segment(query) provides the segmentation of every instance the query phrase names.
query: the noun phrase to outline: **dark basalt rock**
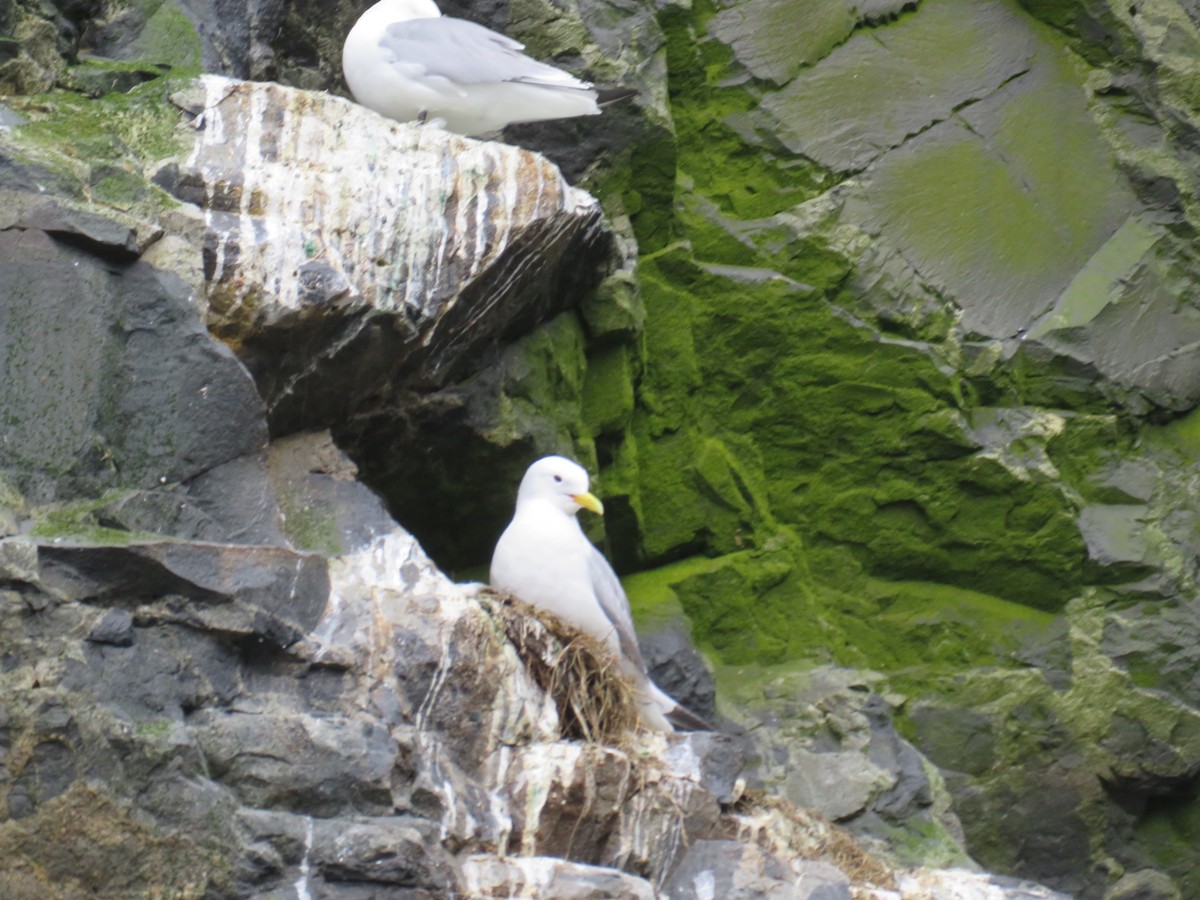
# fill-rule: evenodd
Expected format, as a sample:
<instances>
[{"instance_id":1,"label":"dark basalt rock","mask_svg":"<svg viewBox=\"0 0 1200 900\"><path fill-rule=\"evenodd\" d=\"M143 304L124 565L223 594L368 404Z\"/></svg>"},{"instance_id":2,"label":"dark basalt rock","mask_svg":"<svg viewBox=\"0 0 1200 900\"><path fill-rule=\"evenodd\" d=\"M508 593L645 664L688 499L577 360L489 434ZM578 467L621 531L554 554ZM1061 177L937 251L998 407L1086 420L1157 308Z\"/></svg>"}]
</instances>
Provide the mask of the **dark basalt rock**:
<instances>
[{"instance_id":1,"label":"dark basalt rock","mask_svg":"<svg viewBox=\"0 0 1200 900\"><path fill-rule=\"evenodd\" d=\"M0 291L8 300L0 309L0 335L7 361L3 400L13 420L0 453L0 465L30 499L73 499L120 487L154 490L196 477L234 459L261 452L267 443L263 407L248 375L229 350L207 337L186 287L176 277L129 258L136 248L126 228L91 215L44 208L21 225L0 232ZM81 240L79 248L50 237L65 231ZM115 252L119 260L115 265L103 257Z\"/></svg>"},{"instance_id":2,"label":"dark basalt rock","mask_svg":"<svg viewBox=\"0 0 1200 900\"><path fill-rule=\"evenodd\" d=\"M639 644L653 681L685 707L706 720L713 721L716 716L716 690L712 676L701 655L694 645L683 621L675 620L665 626L639 634Z\"/></svg>"},{"instance_id":3,"label":"dark basalt rock","mask_svg":"<svg viewBox=\"0 0 1200 900\"><path fill-rule=\"evenodd\" d=\"M133 615L126 610L119 608L112 608L107 611L104 616L88 635L88 640L94 643L107 644L120 647L128 647L133 645L135 639Z\"/></svg>"}]
</instances>

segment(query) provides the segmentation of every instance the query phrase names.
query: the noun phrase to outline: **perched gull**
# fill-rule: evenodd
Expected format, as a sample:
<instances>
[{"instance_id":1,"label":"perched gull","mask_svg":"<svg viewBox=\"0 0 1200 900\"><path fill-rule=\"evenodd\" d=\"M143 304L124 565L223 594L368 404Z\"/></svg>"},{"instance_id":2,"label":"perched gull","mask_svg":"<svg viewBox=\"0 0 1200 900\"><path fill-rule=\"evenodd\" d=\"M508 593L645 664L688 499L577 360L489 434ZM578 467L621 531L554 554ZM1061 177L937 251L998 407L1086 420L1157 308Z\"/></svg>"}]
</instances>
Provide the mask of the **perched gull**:
<instances>
[{"instance_id":1,"label":"perched gull","mask_svg":"<svg viewBox=\"0 0 1200 900\"><path fill-rule=\"evenodd\" d=\"M632 683L643 721L656 730L671 731L675 725L688 730L708 730L711 726L682 707L651 682L637 643L629 603L614 570L583 533L574 514L583 508L603 515L602 503L589 491L588 472L572 461L556 455L540 459L529 467L519 487L514 517L498 541L491 563L491 585L548 612L606 644L618 658L621 670Z\"/></svg>"},{"instance_id":2,"label":"perched gull","mask_svg":"<svg viewBox=\"0 0 1200 900\"><path fill-rule=\"evenodd\" d=\"M348 34L343 49L343 73L352 94L360 104L398 121L436 120L447 129L462 134L476 135L500 129L508 124L599 114L598 93L592 86L559 69L525 56L519 42L474 23L442 15L433 0L382 0L367 10Z\"/></svg>"}]
</instances>

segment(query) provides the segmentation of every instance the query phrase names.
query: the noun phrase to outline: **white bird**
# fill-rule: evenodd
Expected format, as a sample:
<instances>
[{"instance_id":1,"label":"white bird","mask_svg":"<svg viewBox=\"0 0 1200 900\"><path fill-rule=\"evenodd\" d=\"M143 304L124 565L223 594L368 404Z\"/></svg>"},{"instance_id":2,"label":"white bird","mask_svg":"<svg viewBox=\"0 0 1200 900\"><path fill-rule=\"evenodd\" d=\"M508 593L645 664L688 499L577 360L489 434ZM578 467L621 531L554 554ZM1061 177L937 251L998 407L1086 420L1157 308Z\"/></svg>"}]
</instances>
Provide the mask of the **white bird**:
<instances>
[{"instance_id":1,"label":"white bird","mask_svg":"<svg viewBox=\"0 0 1200 900\"><path fill-rule=\"evenodd\" d=\"M612 567L581 530L575 514L582 508L603 515L603 505L589 490L588 473L578 464L559 455L540 459L529 467L520 484L513 519L500 537L491 560L491 585L554 615L607 645L617 658L624 675L631 681L643 721L650 727L664 731L673 731L673 724L689 730L711 730L711 726L666 695L650 679L636 639L629 602Z\"/></svg>"},{"instance_id":2,"label":"white bird","mask_svg":"<svg viewBox=\"0 0 1200 900\"><path fill-rule=\"evenodd\" d=\"M343 72L349 89L359 104L398 121L435 120L449 131L476 136L514 123L599 114L598 92L588 83L522 53L523 44L470 21L442 16L433 0L380 0L361 16L347 36L343 49Z\"/></svg>"}]
</instances>

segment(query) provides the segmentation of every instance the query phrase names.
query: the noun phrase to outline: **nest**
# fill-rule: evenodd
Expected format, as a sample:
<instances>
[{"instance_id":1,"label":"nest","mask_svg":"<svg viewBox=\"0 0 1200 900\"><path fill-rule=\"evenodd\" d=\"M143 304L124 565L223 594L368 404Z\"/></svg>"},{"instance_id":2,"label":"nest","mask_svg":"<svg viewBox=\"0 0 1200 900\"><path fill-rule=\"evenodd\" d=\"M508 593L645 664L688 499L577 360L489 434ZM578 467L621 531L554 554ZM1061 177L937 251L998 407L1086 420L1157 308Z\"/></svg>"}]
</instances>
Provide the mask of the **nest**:
<instances>
[{"instance_id":1,"label":"nest","mask_svg":"<svg viewBox=\"0 0 1200 900\"><path fill-rule=\"evenodd\" d=\"M488 604L493 617L500 625L535 682L554 702L558 711L560 737L608 745L619 745L640 727L641 720L633 689L620 670L618 661L606 645L550 614L507 595L488 590L494 603Z\"/></svg>"}]
</instances>

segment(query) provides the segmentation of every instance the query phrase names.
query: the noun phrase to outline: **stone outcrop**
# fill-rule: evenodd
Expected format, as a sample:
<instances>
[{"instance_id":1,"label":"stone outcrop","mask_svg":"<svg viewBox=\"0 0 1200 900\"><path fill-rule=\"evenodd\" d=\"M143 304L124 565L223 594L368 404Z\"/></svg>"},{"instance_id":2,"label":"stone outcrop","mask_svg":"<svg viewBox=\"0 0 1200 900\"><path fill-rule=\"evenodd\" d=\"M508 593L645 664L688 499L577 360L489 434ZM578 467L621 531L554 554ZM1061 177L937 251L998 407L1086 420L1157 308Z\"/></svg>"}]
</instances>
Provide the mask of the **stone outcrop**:
<instances>
[{"instance_id":1,"label":"stone outcrop","mask_svg":"<svg viewBox=\"0 0 1200 900\"><path fill-rule=\"evenodd\" d=\"M504 336L562 310L567 298L586 291L607 258L611 243L594 198L569 186L546 159L500 144L469 141L436 130L393 124L381 129L378 117L340 98L322 97L274 85L237 82L207 75L196 88L173 93L170 100L194 117L195 142L183 161L164 163L152 177L174 197L199 207L205 218L205 316L211 332L233 347L255 376L275 432L330 426L393 404L407 391L434 389L477 365L477 358ZM364 398L357 408L346 409L348 396Z\"/></svg>"},{"instance_id":2,"label":"stone outcrop","mask_svg":"<svg viewBox=\"0 0 1200 900\"><path fill-rule=\"evenodd\" d=\"M689 896L709 882L728 896L850 897L850 878L832 863L804 860L829 847L835 834L818 818L760 811L740 801L739 758L729 737L641 735L622 748L559 740L554 703L538 688L496 621L498 601L447 580L387 514L323 435L304 435L277 444L269 468L281 503L325 522L326 552L190 541L148 542L132 537L104 544L13 536L0 542L4 563L4 757L6 813L0 836L6 862L0 879L7 896L136 892L224 896L357 896L376 888L418 896ZM115 847L143 847L145 855L114 865ZM891 877L877 862L873 878Z\"/></svg>"}]
</instances>

